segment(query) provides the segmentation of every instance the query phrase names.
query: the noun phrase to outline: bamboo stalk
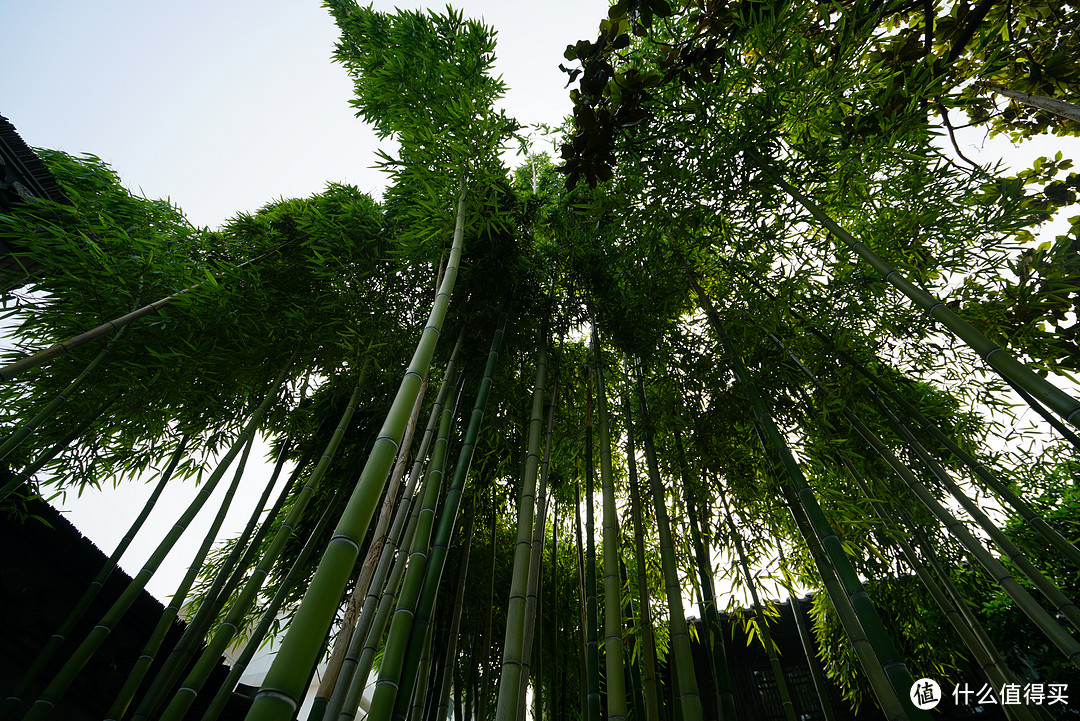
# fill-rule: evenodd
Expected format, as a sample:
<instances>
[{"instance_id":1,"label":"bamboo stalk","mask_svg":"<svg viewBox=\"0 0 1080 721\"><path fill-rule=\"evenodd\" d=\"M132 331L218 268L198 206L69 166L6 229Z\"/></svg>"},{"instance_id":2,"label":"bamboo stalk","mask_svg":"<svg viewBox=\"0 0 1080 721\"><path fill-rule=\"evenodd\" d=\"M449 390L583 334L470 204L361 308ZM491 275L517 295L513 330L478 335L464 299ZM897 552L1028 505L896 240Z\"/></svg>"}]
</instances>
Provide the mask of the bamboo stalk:
<instances>
[{"instance_id":1,"label":"bamboo stalk","mask_svg":"<svg viewBox=\"0 0 1080 721\"><path fill-rule=\"evenodd\" d=\"M623 397L623 407L627 428L626 450L630 491L630 498L637 564L637 585L639 601L641 638L644 647L642 651L643 681L646 711L646 717L643 721L660 721L662 714L662 697L657 691L656 650L652 622L651 604L645 566L646 559L641 521L641 506L637 478L637 463L630 401L631 389L627 390Z\"/></svg>"},{"instance_id":2,"label":"bamboo stalk","mask_svg":"<svg viewBox=\"0 0 1080 721\"><path fill-rule=\"evenodd\" d=\"M167 635L176 619L190 589L196 579L224 521L244 473L254 439L253 434L245 446L234 472L233 479L224 496L200 547L189 565L188 569L147 641L114 702L106 713L106 721L116 721L121 718L134 697ZM261 501L255 512L262 509Z\"/></svg>"},{"instance_id":3,"label":"bamboo stalk","mask_svg":"<svg viewBox=\"0 0 1080 721\"><path fill-rule=\"evenodd\" d=\"M119 561L148 517L183 456L190 436L184 435L161 475L158 482L140 512L95 577L58 628L51 636L11 693L4 701L0 713L0 719L7 719L18 706L26 692L52 660L67 636L83 616L105 583L117 566Z\"/></svg>"},{"instance_id":4,"label":"bamboo stalk","mask_svg":"<svg viewBox=\"0 0 1080 721\"><path fill-rule=\"evenodd\" d=\"M967 610L966 604L953 589L951 598L946 595L899 528L893 523L888 511L872 491L869 484L841 449L837 455L841 463L855 481L878 517L897 543L909 565L915 572L946 617L956 630L996 688L1007 679L1012 680L1011 674L988 638L978 638L979 624ZM821 415L812 405L803 390L798 388L804 407L810 410L828 438L834 437ZM808 369L774 336L770 333L773 339L787 355L807 373ZM804 625L796 603L791 606L800 628ZM808 631L803 643L809 658L811 645ZM939 578L946 587L952 585L947 576L943 575ZM818 691L824 707L828 701L823 692ZM777 541L777 547L783 560L783 546ZM810 379L820 388L815 377L810 373ZM793 589L789 588L789 592L794 600ZM812 672L817 665L811 665Z\"/></svg>"},{"instance_id":5,"label":"bamboo stalk","mask_svg":"<svg viewBox=\"0 0 1080 721\"><path fill-rule=\"evenodd\" d=\"M448 361L405 487L386 541L383 545L360 612L338 678L323 715L332 721L343 714L343 706L353 711L357 707L370 667L362 673L359 691L350 706L345 700L351 696L360 660L371 635L380 638L385 627L376 623L376 618L381 611L380 599L388 586L387 577L400 547L410 545L416 521L412 509L416 487L421 477L446 399L457 378L457 362L463 336L462 330ZM388 618L390 603L401 577L400 573L395 581L391 583L391 593L386 601ZM405 454L400 454L398 464L402 463ZM402 574L405 556L401 556ZM420 507L416 503L416 514Z\"/></svg>"},{"instance_id":6,"label":"bamboo stalk","mask_svg":"<svg viewBox=\"0 0 1080 721\"><path fill-rule=\"evenodd\" d=\"M0 488L0 502L20 488L31 479L34 475L55 458L66 448L77 439L83 436L93 425L96 420L103 415L112 406L116 399L115 398L102 404L93 412L89 418L68 435L54 445L24 469L8 483Z\"/></svg>"},{"instance_id":7,"label":"bamboo stalk","mask_svg":"<svg viewBox=\"0 0 1080 721\"><path fill-rule=\"evenodd\" d=\"M419 721L424 721L424 711L430 672L435 671L432 662L434 625L429 625L426 629L424 636L423 651L418 669L419 677L417 682L409 689L411 693L403 694L399 696L407 698L411 697L411 701L404 716Z\"/></svg>"},{"instance_id":8,"label":"bamboo stalk","mask_svg":"<svg viewBox=\"0 0 1080 721\"><path fill-rule=\"evenodd\" d=\"M892 387L844 349L840 348L834 339L816 327L808 317L793 307L788 308L795 318L806 324L810 332L838 353L842 360L883 391L919 424L920 430L929 433L940 442L980 480L1025 519L1027 523L1072 563L1080 569L1080 549L1066 539L1042 518L1022 499L1018 496L987 467L961 448ZM1046 420L1076 447L1080 449L1080 439L1043 408L1041 404L1013 382L1006 378L1010 386ZM775 301L777 297L757 280L728 265L744 279L752 283L758 291ZM777 344L784 345L771 331L768 336Z\"/></svg>"},{"instance_id":9,"label":"bamboo stalk","mask_svg":"<svg viewBox=\"0 0 1080 721\"><path fill-rule=\"evenodd\" d=\"M448 648L446 653L438 707L435 717L441 721L448 718L451 687L459 688L454 681L457 664L459 630L471 551L475 516L475 499L470 504L469 516L463 534L465 544L461 551L462 559L458 571L458 583L455 591L453 611L449 633ZM456 712L460 712L460 703L455 703Z\"/></svg>"},{"instance_id":10,"label":"bamboo stalk","mask_svg":"<svg viewBox=\"0 0 1080 721\"><path fill-rule=\"evenodd\" d=\"M483 634L483 641L480 645L482 658L486 665L490 658L493 641L493 613L495 602L494 588L496 553L497 521L496 488L494 482L491 486L491 536L490 543L491 549L488 612ZM490 692L491 672L486 670L476 685L479 691L477 703L477 718L486 721L488 717L487 712Z\"/></svg>"},{"instance_id":11,"label":"bamboo stalk","mask_svg":"<svg viewBox=\"0 0 1080 721\"><path fill-rule=\"evenodd\" d=\"M86 664L136 599L170 550L212 493L237 454L245 446L265 417L279 390L294 362L297 355L295 351L285 367L272 384L260 406L255 410L240 435L220 461L216 469L205 482L194 500L168 532L139 572L41 695L24 718L24 721L40 721L46 717L82 668Z\"/></svg>"},{"instance_id":12,"label":"bamboo stalk","mask_svg":"<svg viewBox=\"0 0 1080 721\"><path fill-rule=\"evenodd\" d=\"M884 443L852 413L845 411L845 416L855 429L889 465L927 508L979 562L990 576L1010 597L1014 602L1043 632L1075 667L1080 668L1080 645L1050 614L1046 612L1001 563L991 555L967 527L946 510Z\"/></svg>"},{"instance_id":13,"label":"bamboo stalk","mask_svg":"<svg viewBox=\"0 0 1080 721\"><path fill-rule=\"evenodd\" d=\"M631 637L628 643L630 647L627 653L631 661L626 665L628 684L630 691L632 718L636 721L644 721L647 717L643 688L642 675L639 665L632 661L636 648L637 639ZM624 598L624 618L629 630L634 628L639 615L635 613L633 593L629 591ZM624 556L620 561L620 578L623 585L628 591L631 589L629 575Z\"/></svg>"},{"instance_id":14,"label":"bamboo stalk","mask_svg":"<svg viewBox=\"0 0 1080 721\"><path fill-rule=\"evenodd\" d=\"M1004 377L1015 383L1074 426L1080 427L1080 402L1031 370L964 320L944 303L909 282L879 256L841 227L818 206L783 178L776 169L754 150L748 147L743 150L747 157L802 206L825 228L882 275L884 279L975 351L983 361Z\"/></svg>"},{"instance_id":15,"label":"bamboo stalk","mask_svg":"<svg viewBox=\"0 0 1080 721\"><path fill-rule=\"evenodd\" d=\"M265 537L309 459L302 460L287 480L275 503L249 544L246 537L257 521L270 491L274 486L286 460L287 452L291 444L287 441L283 445L270 480L243 534L238 539L229 557L223 565L194 617L189 619L183 634L172 650L132 717L132 721L152 716L179 679L196 648L203 642L206 631L225 603L232 595L250 567ZM240 550L245 555L237 561Z\"/></svg>"},{"instance_id":16,"label":"bamboo stalk","mask_svg":"<svg viewBox=\"0 0 1080 721\"><path fill-rule=\"evenodd\" d=\"M809 526L820 542L859 620L860 625L873 646L874 653L885 672L891 692L881 689L876 693L887 715L894 719L928 719L928 714L913 705L908 693L912 685L911 675L896 649L863 585L801 471L741 358L729 345L722 322L711 301L701 288L693 272L683 259L687 276L729 359L733 370L751 404L763 449L778 460L792 486L792 494L799 502ZM893 699L899 700L899 707L892 706ZM877 676L869 676L873 683Z\"/></svg>"},{"instance_id":17,"label":"bamboo stalk","mask_svg":"<svg viewBox=\"0 0 1080 721\"><path fill-rule=\"evenodd\" d=\"M1024 552L1020 550L968 495L961 490L951 477L918 441L904 424L870 391L889 422L905 441L922 463L926 466L942 485L998 546L1016 567L1075 628L1080 629L1080 609L1048 578L1033 564Z\"/></svg>"},{"instance_id":18,"label":"bamboo stalk","mask_svg":"<svg viewBox=\"0 0 1080 721\"><path fill-rule=\"evenodd\" d=\"M347 603L340 628L334 640L331 655L321 676L320 684L308 716L308 721L322 721L340 674L360 614L384 547L388 542L391 518L397 515L393 512L398 505L398 492L407 462L417 421L427 386L426 378L414 405L385 495L372 541L367 550L360 574Z\"/></svg>"},{"instance_id":19,"label":"bamboo stalk","mask_svg":"<svg viewBox=\"0 0 1080 721\"><path fill-rule=\"evenodd\" d=\"M967 601L959 592L953 583L949 574L942 565L934 547L928 543L921 528L912 522L901 510L898 515L911 530L929 573L936 577L942 590L946 593L968 628L985 654L992 669L996 669L1001 675L1005 683L1018 682L1018 679L1012 672L1002 655L972 612ZM1016 707L1012 710L1021 718L1033 716L1041 721L1049 721L1049 716L1044 709L1033 710L1029 707Z\"/></svg>"},{"instance_id":20,"label":"bamboo stalk","mask_svg":"<svg viewBox=\"0 0 1080 721\"><path fill-rule=\"evenodd\" d=\"M518 501L517 533L503 650L502 673L499 680L495 721L516 721L518 696L521 681L523 642L525 620L524 616L530 556L537 476L540 460L539 453L546 378L547 352L546 326L542 326L537 342L536 378L533 392L527 444L527 456Z\"/></svg>"},{"instance_id":21,"label":"bamboo stalk","mask_svg":"<svg viewBox=\"0 0 1080 721\"><path fill-rule=\"evenodd\" d=\"M555 626L550 637L549 645L554 649L556 639L560 640L564 639L562 621L562 617L558 614L559 604L559 548L558 544L559 510L558 499L553 489L552 496L552 555L552 571L550 583L553 609L555 609ZM559 665L555 665L552 672L552 683L549 691L549 695L551 700L550 709L551 716L555 719L563 719L563 711L559 702L561 698L560 694L562 677L565 669Z\"/></svg>"},{"instance_id":22,"label":"bamboo stalk","mask_svg":"<svg viewBox=\"0 0 1080 721\"><path fill-rule=\"evenodd\" d=\"M198 283L122 316L108 321L92 329L18 360L0 368L0 382L9 381L21 373L32 368L38 367L95 339L120 330L135 321L157 311L165 305L188 294L199 291L205 283ZM234 270L238 270L278 251L278 247L266 253L237 265Z\"/></svg>"},{"instance_id":23,"label":"bamboo stalk","mask_svg":"<svg viewBox=\"0 0 1080 721\"><path fill-rule=\"evenodd\" d=\"M596 583L595 510L594 479L595 473L592 449L593 411L592 387L593 379L593 369L589 367L587 382L586 430L585 442L586 518L585 526L586 536L585 596L586 624L586 643L585 648L588 721L600 721L602 714L599 662L599 633L598 604Z\"/></svg>"},{"instance_id":24,"label":"bamboo stalk","mask_svg":"<svg viewBox=\"0 0 1080 721\"><path fill-rule=\"evenodd\" d=\"M542 550L543 540L538 541L534 534L530 563L530 573L526 596L524 638L523 645L521 682L517 707L518 721L524 721L528 710L528 687L532 684L534 701L539 692L537 685L539 671L534 666L532 662L540 648L535 643L537 627L541 621L537 594L540 586L540 576L538 566L542 565ZM546 538L545 528L548 496L546 483L542 481L538 491L537 506L534 525L543 538Z\"/></svg>"},{"instance_id":25,"label":"bamboo stalk","mask_svg":"<svg viewBox=\"0 0 1080 721\"><path fill-rule=\"evenodd\" d=\"M726 499L726 495L721 488L720 496L725 514L725 520L733 542L746 585L750 593L762 643L768 656L785 718L789 721L796 721L796 714L784 672L780 664L754 580L750 570L741 535L734 524L733 515Z\"/></svg>"},{"instance_id":26,"label":"bamboo stalk","mask_svg":"<svg viewBox=\"0 0 1080 721\"><path fill-rule=\"evenodd\" d=\"M592 338L593 352L597 381L597 408L598 412L603 510L603 531L605 617L604 622L607 717L608 721L625 721L628 715L625 676L625 653L623 645L622 586L619 570L620 553L618 519L611 456L611 444L605 383L597 330L594 323Z\"/></svg>"},{"instance_id":27,"label":"bamboo stalk","mask_svg":"<svg viewBox=\"0 0 1080 721\"><path fill-rule=\"evenodd\" d=\"M997 93L1020 103L1055 115L1059 117L1080 124L1080 105L1065 101L1036 94L1019 92L996 85L989 85L990 89Z\"/></svg>"},{"instance_id":28,"label":"bamboo stalk","mask_svg":"<svg viewBox=\"0 0 1080 721\"><path fill-rule=\"evenodd\" d=\"M558 378L552 385L551 397L548 404L547 426L544 455L540 469L540 483L530 556L529 577L526 594L524 636L522 657L523 661L522 681L518 701L518 721L524 721L526 709L527 684L530 677L531 663L536 628L539 623L538 604L538 590L542 567L544 541L546 537L546 527L548 488L548 479L552 441L554 415L559 385ZM538 693L534 687L534 694Z\"/></svg>"},{"instance_id":29,"label":"bamboo stalk","mask_svg":"<svg viewBox=\"0 0 1080 721\"><path fill-rule=\"evenodd\" d=\"M585 566L581 514L580 510L581 498L579 479L575 477L574 501L575 511L575 535L577 556L578 606L580 637L581 642L578 646L579 658L579 681L580 717L588 721L595 721L589 718L589 709L586 652L587 640L586 635L587 619L585 605Z\"/></svg>"},{"instance_id":30,"label":"bamboo stalk","mask_svg":"<svg viewBox=\"0 0 1080 721\"><path fill-rule=\"evenodd\" d=\"M317 663L323 638L329 628L359 552L359 544L367 533L371 518L380 499L413 405L429 366L458 273L464 233L465 211L465 191L461 183L453 245L441 287L418 345L364 468L279 651L256 696L247 717L250 721L289 721L303 698L306 674L301 669L313 668Z\"/></svg>"},{"instance_id":31,"label":"bamboo stalk","mask_svg":"<svg viewBox=\"0 0 1080 721\"><path fill-rule=\"evenodd\" d=\"M360 398L361 386L358 382L354 389L343 413L315 468L294 501L289 513L278 528L267 550L246 583L224 619L169 704L159 717L159 721L177 721L183 717L216 666L220 655L227 649L270 572L302 517L310 500L329 466L351 421Z\"/></svg>"},{"instance_id":32,"label":"bamboo stalk","mask_svg":"<svg viewBox=\"0 0 1080 721\"><path fill-rule=\"evenodd\" d=\"M954 588L951 595L945 592L931 571L922 562L902 531L893 523L885 506L877 500L868 482L846 458L841 455L841 461L858 486L878 517L896 541L909 565L926 588L936 604L970 651L999 695L1005 683L1017 683L1017 679L1008 668L994 645L982 631L981 627L972 615L962 613L966 606ZM1009 705L1004 710L1009 717L1034 721L1034 717L1026 706ZM942 581L952 586L947 577L942 577Z\"/></svg>"},{"instance_id":33,"label":"bamboo stalk","mask_svg":"<svg viewBox=\"0 0 1080 721\"><path fill-rule=\"evenodd\" d=\"M389 719L394 712L399 696L407 714L412 695L412 683L402 690L403 667L427 564L436 508L445 474L447 448L451 426L457 410L448 405L443 408L437 439L433 448L417 522L410 549L404 578L390 625L377 681L371 704L370 715L377 719ZM421 639L422 645L427 643L426 633Z\"/></svg>"},{"instance_id":34,"label":"bamboo stalk","mask_svg":"<svg viewBox=\"0 0 1080 721\"><path fill-rule=\"evenodd\" d=\"M797 497L787 485L780 483L779 487L785 499L787 506L820 576L828 598L870 684L880 708L887 718L902 717L904 713L899 699L891 685L881 660L877 656L873 645L862 626L859 618L825 550L819 540Z\"/></svg>"},{"instance_id":35,"label":"bamboo stalk","mask_svg":"<svg viewBox=\"0 0 1080 721\"><path fill-rule=\"evenodd\" d=\"M1067 426L1054 416L1052 412L1014 381L1008 377L1004 377L1005 381L1020 398L1055 430L1072 445L1074 449L1080 451L1080 437Z\"/></svg>"},{"instance_id":36,"label":"bamboo stalk","mask_svg":"<svg viewBox=\"0 0 1080 721\"><path fill-rule=\"evenodd\" d=\"M506 325L507 314L503 313L493 336L484 373L477 392L471 416L452 476L424 571L424 575L412 623L406 654L403 664L402 689L407 690L416 676L416 661L419 657L418 641L423 633L423 628L431 623L450 541L453 535L461 500L485 414L486 407L498 362ZM399 690L398 707L394 715L402 717L401 695Z\"/></svg>"},{"instance_id":37,"label":"bamboo stalk","mask_svg":"<svg viewBox=\"0 0 1080 721\"><path fill-rule=\"evenodd\" d=\"M229 699L232 692L272 626L288 594L309 569L308 563L317 547L317 542L330 522L333 504L329 503L320 517L293 564L282 581L240 654L234 662L227 677L218 690L200 721L216 721Z\"/></svg>"},{"instance_id":38,"label":"bamboo stalk","mask_svg":"<svg viewBox=\"0 0 1080 721\"><path fill-rule=\"evenodd\" d=\"M1046 522L1035 510L1016 494L987 467L961 448L918 410L881 379L871 372L864 366L845 354L845 359L849 361L855 370L887 393L891 399L898 403L904 411L919 424L920 430L927 432L940 442L974 474L981 481L1011 507L1037 532L1050 543L1067 559L1080 569L1080 550Z\"/></svg>"},{"instance_id":39,"label":"bamboo stalk","mask_svg":"<svg viewBox=\"0 0 1080 721\"><path fill-rule=\"evenodd\" d=\"M115 344L120 338L119 333L90 362L62 391L29 420L20 427L0 445L0 459L5 458L14 450L35 430L43 423L54 415L72 394L76 390L103 364L110 354Z\"/></svg>"},{"instance_id":40,"label":"bamboo stalk","mask_svg":"<svg viewBox=\"0 0 1080 721\"><path fill-rule=\"evenodd\" d=\"M691 539L697 563L699 582L703 601L701 614L707 630L707 641L711 654L716 690L716 705L720 719L737 719L734 696L726 654L724 635L718 610L710 559L703 542L695 500L690 484L685 452L680 433L676 430L674 434L684 498L686 503Z\"/></svg>"},{"instance_id":41,"label":"bamboo stalk","mask_svg":"<svg viewBox=\"0 0 1080 721\"><path fill-rule=\"evenodd\" d=\"M645 453L649 472L649 479L660 543L661 559L669 612L671 654L675 663L668 662L677 676L674 697L678 712L685 721L698 721L704 717L699 693L686 620L682 610L681 586L679 582L668 513L653 440L653 429L645 394L644 378L640 361L635 359L635 369Z\"/></svg>"},{"instance_id":42,"label":"bamboo stalk","mask_svg":"<svg viewBox=\"0 0 1080 721\"><path fill-rule=\"evenodd\" d=\"M346 691L340 680L324 717L333 719L331 712L340 706L337 718L341 721L351 721L355 716L357 708L361 705L363 692L367 685L367 680L373 665L374 659L393 609L393 602L398 593L408 561L408 553L398 552L374 614L370 616L370 627L363 636L363 646L355 663L355 670ZM415 534L421 505L417 501L413 505L408 524L402 538L402 546L410 545ZM358 634L353 637L352 647L358 645L362 637ZM348 661L354 654L353 648L350 649ZM342 690L342 695L339 700L338 690ZM424 478L426 484L431 478Z\"/></svg>"},{"instance_id":43,"label":"bamboo stalk","mask_svg":"<svg viewBox=\"0 0 1080 721\"><path fill-rule=\"evenodd\" d=\"M785 587L789 595L789 607L793 614L799 636L815 690L825 721L837 721L837 717L829 695L827 683L815 652L815 646L805 619L802 612L799 600L792 586L784 582ZM776 546L781 564L786 565L782 544L777 541Z\"/></svg>"},{"instance_id":44,"label":"bamboo stalk","mask_svg":"<svg viewBox=\"0 0 1080 721\"><path fill-rule=\"evenodd\" d=\"M1080 610L1049 580L1027 558L953 481L947 472L937 463L897 417L881 401L874 392L869 391L894 429L901 435L918 458L1024 574L1055 606L1061 614L1076 626L1080 627ZM843 414L862 437L866 439L921 500L933 497L911 472L853 412L844 407ZM950 531L955 529L962 544L968 549L970 532L934 500L935 508L928 507ZM979 552L973 552L996 581L1000 572L1009 576L1008 584L1015 589L1011 575L979 545ZM829 392L815 375L773 335L772 339L798 366L817 388L824 392ZM1023 609L1027 607L1038 615L1041 607L1036 611L1003 586L1003 590ZM1059 636L1059 648L1069 656L1068 641ZM1047 633L1051 633L1035 618L1031 619ZM984 561L990 557L995 565L987 567ZM1050 617L1043 610L1043 624Z\"/></svg>"}]
</instances>

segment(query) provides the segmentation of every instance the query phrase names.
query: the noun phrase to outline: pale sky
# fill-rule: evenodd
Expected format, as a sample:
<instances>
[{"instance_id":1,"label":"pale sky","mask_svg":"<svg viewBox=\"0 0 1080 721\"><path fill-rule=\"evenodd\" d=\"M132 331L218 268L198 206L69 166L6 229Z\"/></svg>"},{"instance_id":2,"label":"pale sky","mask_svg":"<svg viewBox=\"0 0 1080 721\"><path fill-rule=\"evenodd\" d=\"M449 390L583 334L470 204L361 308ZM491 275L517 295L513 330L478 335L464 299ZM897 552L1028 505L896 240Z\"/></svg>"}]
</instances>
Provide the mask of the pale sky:
<instances>
[{"instance_id":1,"label":"pale sky","mask_svg":"<svg viewBox=\"0 0 1080 721\"><path fill-rule=\"evenodd\" d=\"M302 197L318 192L330 181L350 183L375 194L383 187L382 174L374 170L376 139L348 104L353 92L346 71L330 59L338 33L328 11L315 0L197 0L178 2L52 0L48 2L0 3L7 69L0 76L0 109L30 146L94 153L112 165L131 189L153 198L169 198L186 212L193 224L214 227L238 211L253 211L277 197ZM593 38L608 6L606 0L553 0L541 4L474 0L453 3L469 17L479 17L498 29L497 70L510 88L502 106L523 124L559 124L571 110L565 75L558 70L566 44ZM429 6L442 11L445 4L379 2L373 4L378 11Z\"/></svg>"}]
</instances>

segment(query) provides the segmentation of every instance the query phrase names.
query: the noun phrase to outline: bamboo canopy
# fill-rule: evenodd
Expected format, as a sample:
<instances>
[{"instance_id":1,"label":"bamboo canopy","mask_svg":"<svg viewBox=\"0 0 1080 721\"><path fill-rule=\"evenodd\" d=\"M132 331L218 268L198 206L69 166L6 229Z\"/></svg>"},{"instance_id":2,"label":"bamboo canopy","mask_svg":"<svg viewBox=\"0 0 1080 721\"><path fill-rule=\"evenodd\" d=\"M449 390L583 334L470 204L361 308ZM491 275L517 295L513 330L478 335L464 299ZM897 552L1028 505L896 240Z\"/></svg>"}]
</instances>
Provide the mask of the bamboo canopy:
<instances>
[{"instance_id":1,"label":"bamboo canopy","mask_svg":"<svg viewBox=\"0 0 1080 721\"><path fill-rule=\"evenodd\" d=\"M394 149L379 156L389 184L379 202L344 184L237 216L215 231L190 227L173 205L132 196L102 161L40 152L67 201L20 200L0 217L0 241L33 276L7 278L13 349L0 358L0 511L8 524L34 524L34 499L154 475L157 490L98 575L59 617L36 620L42 639L12 680L0 679L0 719L53 719L104 653L129 608L227 476L232 479L211 530L135 659L114 664L119 688L95 718L218 720L265 638L275 638L276 657L245 703L249 721L608 719L618 721L963 717L977 711L952 689L984 687L1006 719L1041 721L1063 713L1062 694L1080 689L1080 523L1078 519L1080 218L1070 218L1080 181L1064 151L1016 174L970 163L955 142L953 118L1019 137L1080 134L1068 110L1080 99L1075 10L1033 0L1007 4L615 1L595 38L566 46L571 107L558 160L537 152L511 170L505 150L526 140L523 126L498 107L507 88L493 75L496 30L455 10L378 12L349 0L327 1L341 35L333 55L354 81L353 107ZM275 470L239 537L215 537L240 485L256 483L255 436L270 439ZM136 534L156 536L157 550L107 610L93 602ZM145 522L164 486L197 483L198 496L161 530ZM236 658L224 687L208 683L220 654ZM179 615L190 624L180 639L167 633ZM924 679L936 680L942 697L928 700ZM1024 105L999 111L1001 96Z\"/></svg>"}]
</instances>

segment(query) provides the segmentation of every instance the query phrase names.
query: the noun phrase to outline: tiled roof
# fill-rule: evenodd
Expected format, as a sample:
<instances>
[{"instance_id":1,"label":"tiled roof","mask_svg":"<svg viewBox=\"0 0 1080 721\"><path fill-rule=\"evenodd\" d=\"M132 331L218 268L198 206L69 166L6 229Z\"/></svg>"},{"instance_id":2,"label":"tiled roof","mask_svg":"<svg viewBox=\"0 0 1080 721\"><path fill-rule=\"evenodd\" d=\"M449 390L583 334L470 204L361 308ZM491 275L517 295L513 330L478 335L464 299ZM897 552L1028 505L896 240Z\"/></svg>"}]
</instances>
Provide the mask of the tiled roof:
<instances>
[{"instance_id":1,"label":"tiled roof","mask_svg":"<svg viewBox=\"0 0 1080 721\"><path fill-rule=\"evenodd\" d=\"M10 122L0 114L0 175L0 205L8 205L11 200L4 195L34 196L58 202L66 202L66 197L45 165L24 142Z\"/></svg>"},{"instance_id":2,"label":"tiled roof","mask_svg":"<svg viewBox=\"0 0 1080 721\"><path fill-rule=\"evenodd\" d=\"M0 212L7 211L21 199L35 197L63 203L69 202L55 179L45 165L17 133L15 127L0 114ZM25 259L21 260L12 255L20 249L19 238L0 238L0 286L8 288L24 283L37 269Z\"/></svg>"}]
</instances>

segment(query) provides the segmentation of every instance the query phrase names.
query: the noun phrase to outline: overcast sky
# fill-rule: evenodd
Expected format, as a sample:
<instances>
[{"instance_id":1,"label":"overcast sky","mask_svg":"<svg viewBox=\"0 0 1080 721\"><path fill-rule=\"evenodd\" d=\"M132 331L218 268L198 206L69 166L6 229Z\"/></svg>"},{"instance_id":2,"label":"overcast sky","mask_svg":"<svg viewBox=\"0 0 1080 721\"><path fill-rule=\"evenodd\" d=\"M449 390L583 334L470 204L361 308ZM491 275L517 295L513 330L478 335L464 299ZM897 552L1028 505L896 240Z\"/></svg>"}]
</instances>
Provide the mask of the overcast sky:
<instances>
[{"instance_id":1,"label":"overcast sky","mask_svg":"<svg viewBox=\"0 0 1080 721\"><path fill-rule=\"evenodd\" d=\"M377 141L348 104L353 92L346 71L330 59L338 33L328 11L315 0L194 0L182 2L52 0L48 2L0 2L0 27L5 28L4 53L6 68L0 76L0 109L31 146L93 153L113 165L128 186L150 197L169 197L198 225L216 226L238 211L251 211L280 196L301 197L320 191L327 181L346 182L376 194L383 185L382 174L371 169ZM559 124L570 109L565 75L558 70L566 44L595 37L599 21L606 15L606 0L552 0L542 3L475 1L453 3L469 17L480 17L498 29L497 67L510 89L502 106L523 124ZM420 3L375 2L376 10L423 7Z\"/></svg>"}]
</instances>

